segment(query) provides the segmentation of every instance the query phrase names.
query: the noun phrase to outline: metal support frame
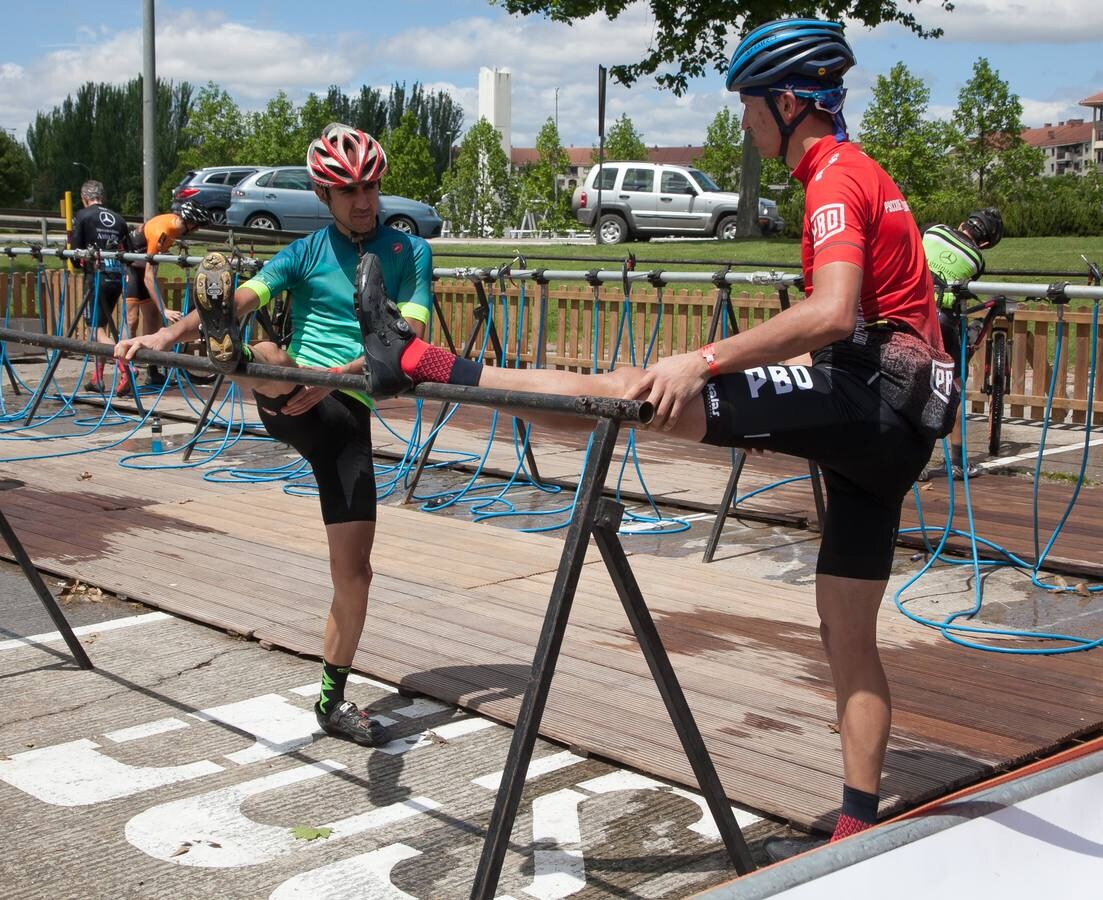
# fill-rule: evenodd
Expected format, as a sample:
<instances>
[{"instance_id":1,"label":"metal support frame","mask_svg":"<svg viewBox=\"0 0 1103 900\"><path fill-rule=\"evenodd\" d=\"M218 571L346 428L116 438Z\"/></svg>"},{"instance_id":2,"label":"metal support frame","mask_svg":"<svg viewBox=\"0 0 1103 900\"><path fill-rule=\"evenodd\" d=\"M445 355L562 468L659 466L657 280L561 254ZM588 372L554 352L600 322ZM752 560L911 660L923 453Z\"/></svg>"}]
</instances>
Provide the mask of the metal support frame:
<instances>
[{"instance_id":1,"label":"metal support frame","mask_svg":"<svg viewBox=\"0 0 1103 900\"><path fill-rule=\"evenodd\" d=\"M3 365L8 377L14 394L18 397L22 393L20 389L16 378L15 373L7 354L3 352Z\"/></svg>"},{"instance_id":2,"label":"metal support frame","mask_svg":"<svg viewBox=\"0 0 1103 900\"><path fill-rule=\"evenodd\" d=\"M744 875L755 867L710 757L617 535L625 507L601 496L622 422L647 424L655 415L651 403L603 397L577 397L452 385L424 384L413 389L413 395L447 402L548 411L598 420L580 482L575 512L569 526L496 801L476 873L472 897L487 900L494 897L566 629L591 535L595 540L669 714L737 872ZM364 377L246 362L241 374L340 388L363 389ZM108 345L0 328L0 339L104 356L112 351ZM141 349L135 359L202 372L214 371L209 360L180 354ZM39 577L36 587L81 664L91 666ZM0 512L0 529L31 579L34 568Z\"/></svg>"},{"instance_id":3,"label":"metal support frame","mask_svg":"<svg viewBox=\"0 0 1103 900\"><path fill-rule=\"evenodd\" d=\"M746 451L736 448L731 472L718 507L717 514L701 560L706 564L713 561L726 520L734 510L733 504L736 498L739 480L746 461ZM708 342L714 340L722 317L726 314L732 334L739 333L731 300L731 286L722 276L725 272L717 275L718 294L709 329ZM809 459L808 463L818 527L822 527L825 509L820 472L817 464ZM789 309L790 303L787 287L780 287L777 292L782 310Z\"/></svg>"},{"instance_id":4,"label":"metal support frame","mask_svg":"<svg viewBox=\"0 0 1103 900\"><path fill-rule=\"evenodd\" d=\"M28 415L24 421L24 426L32 425L36 414L54 377L64 355L59 349L49 361L45 372L30 402ZM135 370L131 363L124 361L131 386L131 394L139 415L144 417L145 411L140 399ZM85 310L92 297L86 293L66 334L66 338L72 338L84 316ZM103 324L108 330L116 342L118 341L118 330L113 320L109 317ZM63 310L59 310L59 317L63 315Z\"/></svg>"},{"instance_id":5,"label":"metal support frame","mask_svg":"<svg viewBox=\"0 0 1103 900\"><path fill-rule=\"evenodd\" d=\"M471 898L489 900L494 897L560 651L591 533L596 542L700 786L737 872L744 875L755 867L702 738L617 536L624 506L601 496L618 435L619 422L605 417L599 421L580 483L576 511L568 530L531 670L477 870Z\"/></svg>"},{"instance_id":6,"label":"metal support frame","mask_svg":"<svg viewBox=\"0 0 1103 900\"><path fill-rule=\"evenodd\" d=\"M95 667L75 635L56 600L50 592L2 510L0 510L0 533L20 567L65 641L77 664L82 669L89 670Z\"/></svg>"},{"instance_id":7,"label":"metal support frame","mask_svg":"<svg viewBox=\"0 0 1103 900\"><path fill-rule=\"evenodd\" d=\"M488 329L488 338L495 353L495 357L500 367L506 367L507 363L484 284L481 280L474 280L478 306L474 309L472 327L462 349L458 354L461 358L468 359L484 326ZM411 503L435 443L439 430L452 407L451 403L443 403L429 432L428 439L419 452L417 463L407 488L404 503ZM526 439L524 449L525 460L531 479L539 482L539 473L530 442ZM528 425L518 417L513 417L514 421L523 433L527 431ZM451 348L455 352L450 334L444 329ZM444 319L438 306L438 318L443 327Z\"/></svg>"},{"instance_id":8,"label":"metal support frame","mask_svg":"<svg viewBox=\"0 0 1103 900\"><path fill-rule=\"evenodd\" d=\"M212 383L210 391L198 418L194 429L186 444L182 459L183 463L189 461L200 436L206 428L212 407L227 377L224 373L219 372ZM259 308L249 314L260 327L275 340L280 347L284 346L283 331L277 331L276 326L265 308Z\"/></svg>"}]
</instances>

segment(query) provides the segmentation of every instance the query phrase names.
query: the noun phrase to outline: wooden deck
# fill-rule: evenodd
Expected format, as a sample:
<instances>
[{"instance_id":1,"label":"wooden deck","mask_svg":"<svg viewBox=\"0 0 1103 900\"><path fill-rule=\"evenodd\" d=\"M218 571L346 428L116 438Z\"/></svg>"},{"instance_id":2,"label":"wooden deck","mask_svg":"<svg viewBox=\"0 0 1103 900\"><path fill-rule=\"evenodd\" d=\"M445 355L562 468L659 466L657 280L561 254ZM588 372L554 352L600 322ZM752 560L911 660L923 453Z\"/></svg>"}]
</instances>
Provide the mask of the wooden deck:
<instances>
[{"instance_id":1,"label":"wooden deck","mask_svg":"<svg viewBox=\"0 0 1103 900\"><path fill-rule=\"evenodd\" d=\"M0 477L24 482L0 494L0 503L38 566L296 652L318 655L330 595L325 543L316 500L284 494L279 486L208 484L193 470L134 471L117 467L118 450L107 450L85 456L0 465ZM735 554L706 567L695 557L675 559L633 553L630 559L732 801L807 826L828 826L840 796L841 766L832 695L810 588L747 578ZM510 723L516 715L560 553L560 540L435 516L406 507L384 506L380 512L372 603L355 665L367 673ZM1049 657L1017 657L965 651L888 613L881 618L884 654L897 710L886 766L883 810L910 806L1062 745L1103 725L1103 661L1098 652ZM545 736L690 785L691 774L596 550L584 570L542 730ZM715 504L727 475L726 455L693 459L674 455L663 438L646 438L640 452L661 473L651 490ZM582 455L576 446L544 440L538 460L544 474L578 474ZM810 514L812 495L805 481L761 495L774 511ZM756 463L748 488L771 466L801 471L800 462ZM453 428L442 446L457 447L469 430ZM992 511L1003 513L1008 500L995 496Z\"/></svg>"}]
</instances>

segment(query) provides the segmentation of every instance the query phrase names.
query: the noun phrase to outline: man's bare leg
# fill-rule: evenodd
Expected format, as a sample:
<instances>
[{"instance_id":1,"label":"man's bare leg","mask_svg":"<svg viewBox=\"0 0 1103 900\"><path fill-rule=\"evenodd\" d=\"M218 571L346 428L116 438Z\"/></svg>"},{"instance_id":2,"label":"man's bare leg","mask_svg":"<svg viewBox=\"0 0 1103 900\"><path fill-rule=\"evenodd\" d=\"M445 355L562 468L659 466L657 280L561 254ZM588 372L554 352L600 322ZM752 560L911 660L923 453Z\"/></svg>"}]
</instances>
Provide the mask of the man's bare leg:
<instances>
[{"instance_id":1,"label":"man's bare leg","mask_svg":"<svg viewBox=\"0 0 1103 900\"><path fill-rule=\"evenodd\" d=\"M854 791L875 796L879 794L881 776L891 723L891 702L888 684L877 647L877 619L887 582L821 574L816 577L816 600L821 622L821 637L831 670L835 688L838 721L842 746L845 785ZM875 808L871 820L875 821Z\"/></svg>"},{"instance_id":2,"label":"man's bare leg","mask_svg":"<svg viewBox=\"0 0 1103 900\"><path fill-rule=\"evenodd\" d=\"M343 696L352 662L363 630L372 575L370 557L375 531L375 521L358 521L326 525L333 590L333 597L324 635L322 683L315 711L319 724L326 733L364 745L375 746L387 740L384 727Z\"/></svg>"},{"instance_id":3,"label":"man's bare leg","mask_svg":"<svg viewBox=\"0 0 1103 900\"><path fill-rule=\"evenodd\" d=\"M144 300L139 303L139 313L141 324L141 334L155 334L162 326L162 318L158 307L155 301L151 300Z\"/></svg>"},{"instance_id":4,"label":"man's bare leg","mask_svg":"<svg viewBox=\"0 0 1103 900\"><path fill-rule=\"evenodd\" d=\"M326 526L331 571L334 593L325 632L323 647L325 658L328 662L343 666L351 665L363 630L370 586L373 574L370 559L375 533L375 522L351 522Z\"/></svg>"},{"instance_id":5,"label":"man's bare leg","mask_svg":"<svg viewBox=\"0 0 1103 900\"><path fill-rule=\"evenodd\" d=\"M628 394L644 373L644 369L633 367L621 367L607 373L588 374L550 369L519 369L483 366L478 387L539 393L561 396L589 396L622 398ZM519 408L506 411L543 427L580 432L593 431L593 421L580 417L553 414ZM689 404L681 416L667 433L674 437L693 442L700 442L706 434L703 402Z\"/></svg>"}]
</instances>

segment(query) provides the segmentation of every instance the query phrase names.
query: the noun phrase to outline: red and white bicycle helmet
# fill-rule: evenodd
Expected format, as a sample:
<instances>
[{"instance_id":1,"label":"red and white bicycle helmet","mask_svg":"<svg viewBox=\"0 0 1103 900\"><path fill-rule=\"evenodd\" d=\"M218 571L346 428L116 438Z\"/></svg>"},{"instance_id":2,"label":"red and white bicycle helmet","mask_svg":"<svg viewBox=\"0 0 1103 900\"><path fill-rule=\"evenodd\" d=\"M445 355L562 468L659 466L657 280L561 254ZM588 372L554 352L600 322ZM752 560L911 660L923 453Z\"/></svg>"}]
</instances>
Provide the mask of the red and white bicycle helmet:
<instances>
[{"instance_id":1,"label":"red and white bicycle helmet","mask_svg":"<svg viewBox=\"0 0 1103 900\"><path fill-rule=\"evenodd\" d=\"M385 152L377 140L367 133L341 123L331 123L324 128L321 136L310 144L305 158L311 179L321 187L335 187L365 181L377 181L387 172L387 164Z\"/></svg>"}]
</instances>

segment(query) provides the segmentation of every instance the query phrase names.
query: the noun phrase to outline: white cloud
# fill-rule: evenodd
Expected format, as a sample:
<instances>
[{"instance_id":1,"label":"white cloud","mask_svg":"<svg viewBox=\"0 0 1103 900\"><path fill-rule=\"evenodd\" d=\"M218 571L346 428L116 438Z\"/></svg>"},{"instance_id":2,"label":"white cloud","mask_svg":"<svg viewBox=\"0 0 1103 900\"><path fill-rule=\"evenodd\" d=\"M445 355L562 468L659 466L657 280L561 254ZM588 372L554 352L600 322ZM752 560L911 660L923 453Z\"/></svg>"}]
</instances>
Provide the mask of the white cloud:
<instances>
[{"instance_id":1,"label":"white cloud","mask_svg":"<svg viewBox=\"0 0 1103 900\"><path fill-rule=\"evenodd\" d=\"M217 15L201 15L188 12L159 20L157 31L157 77L200 84L213 79L247 106L263 103L281 87L291 93L302 94L350 79L358 67L351 43L334 43L330 35L309 36L269 29L252 28ZM0 117L7 126L16 128L21 136L37 111L48 111L85 82L125 83L141 72L142 30L106 31L82 27L77 30L84 43L50 52L25 68L8 63L0 67Z\"/></svg>"},{"instance_id":2,"label":"white cloud","mask_svg":"<svg viewBox=\"0 0 1103 900\"><path fill-rule=\"evenodd\" d=\"M1096 0L1047 0L1044 4L1027 0L1004 2L997 0L971 0L955 5L952 11L945 11L937 2L921 3L906 7L923 26L944 28L945 34L940 40L950 42L1017 43L1098 43L1103 29L1103 4ZM903 29L894 24L877 30Z\"/></svg>"}]
</instances>

